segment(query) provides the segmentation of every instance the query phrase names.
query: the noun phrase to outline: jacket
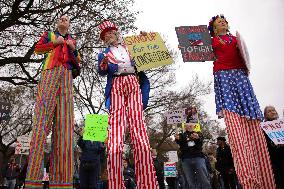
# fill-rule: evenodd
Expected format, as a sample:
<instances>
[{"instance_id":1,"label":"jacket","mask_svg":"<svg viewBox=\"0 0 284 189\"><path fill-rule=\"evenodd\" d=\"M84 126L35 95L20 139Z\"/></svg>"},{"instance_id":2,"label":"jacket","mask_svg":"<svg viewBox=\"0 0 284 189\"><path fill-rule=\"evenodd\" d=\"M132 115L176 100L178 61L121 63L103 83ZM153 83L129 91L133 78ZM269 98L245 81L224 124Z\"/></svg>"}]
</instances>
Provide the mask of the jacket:
<instances>
[{"instance_id":1,"label":"jacket","mask_svg":"<svg viewBox=\"0 0 284 189\"><path fill-rule=\"evenodd\" d=\"M114 74L115 73L118 71L118 64L115 63L115 58L113 57L109 57L111 55L108 54L112 54L110 50L110 47L108 47L101 53L99 53L98 58L98 71L101 76L107 75L107 83L105 89L105 95L106 99L105 104L107 109L109 110L110 108L110 101L111 103L110 97L112 85L112 82ZM142 98L143 108L146 109L148 103L149 97L150 87L150 83L145 73L143 72L138 72L140 87L142 94ZM105 56L108 56L110 61L108 64L108 69L104 71L105 70L101 70L100 65ZM132 59L131 64L133 66L135 66L135 63Z\"/></svg>"},{"instance_id":2,"label":"jacket","mask_svg":"<svg viewBox=\"0 0 284 189\"><path fill-rule=\"evenodd\" d=\"M218 147L217 149L216 158L217 160L216 165L216 169L220 172L227 172L231 169L234 169L234 166L233 159L229 145L226 144L224 147L225 148Z\"/></svg>"},{"instance_id":3,"label":"jacket","mask_svg":"<svg viewBox=\"0 0 284 189\"><path fill-rule=\"evenodd\" d=\"M81 155L80 160L84 162L100 162L101 160L101 154L102 156L104 149L105 151L105 147L104 147L102 142L95 141L83 140L83 137L80 137L78 141L78 145L81 149L82 151Z\"/></svg>"},{"instance_id":4,"label":"jacket","mask_svg":"<svg viewBox=\"0 0 284 189\"><path fill-rule=\"evenodd\" d=\"M175 143L179 144L181 153L181 159L191 158L200 157L204 157L204 155L202 151L203 139L203 135L199 132L197 132L199 136L199 138L197 139L193 139L190 135L195 132L192 132L187 131L183 133L180 133L179 135L180 139L175 141L177 142Z\"/></svg>"},{"instance_id":5,"label":"jacket","mask_svg":"<svg viewBox=\"0 0 284 189\"><path fill-rule=\"evenodd\" d=\"M45 56L43 62L43 70L52 69L57 66L63 65L66 69L70 70L74 70L79 69L79 63L81 59L78 50L72 51L68 46L65 41L67 40L71 40L76 47L76 42L72 37L70 34L66 34L63 39L65 39L64 44L55 46L53 43L60 35L61 34L57 31L54 32L50 31L44 33L35 47L35 53L38 54L45 54Z\"/></svg>"}]
</instances>

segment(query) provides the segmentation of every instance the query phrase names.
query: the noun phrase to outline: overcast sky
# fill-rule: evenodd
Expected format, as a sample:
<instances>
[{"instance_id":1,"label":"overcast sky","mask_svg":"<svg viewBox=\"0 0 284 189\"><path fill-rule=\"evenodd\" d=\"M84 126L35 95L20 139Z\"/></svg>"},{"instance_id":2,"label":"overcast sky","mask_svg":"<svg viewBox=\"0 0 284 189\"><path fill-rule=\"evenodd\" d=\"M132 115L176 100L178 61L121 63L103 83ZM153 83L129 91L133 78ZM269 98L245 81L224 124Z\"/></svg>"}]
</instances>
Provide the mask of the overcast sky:
<instances>
[{"instance_id":1,"label":"overcast sky","mask_svg":"<svg viewBox=\"0 0 284 189\"><path fill-rule=\"evenodd\" d=\"M284 101L284 47L283 49L284 39L283 35L284 27L284 0L193 0L178 0L174 1L158 0L136 0L134 8L142 12L138 16L136 24L139 30L148 31L155 31L167 36L169 42L173 48L177 48L178 42L175 31L175 27L180 26L208 25L210 18L217 14L224 14L229 23L231 33L235 35L236 29L240 32L247 45L250 56L251 64L251 70L250 79L262 110L267 105L274 105L281 117L283 117ZM189 62L183 63L181 55L179 53L178 63L181 67L177 72L178 87L183 87L192 78L188 75L198 74L203 81L213 81L212 69L213 65L212 62L196 63ZM214 93L205 98L205 109L212 117L216 119L215 111Z\"/></svg>"}]
</instances>

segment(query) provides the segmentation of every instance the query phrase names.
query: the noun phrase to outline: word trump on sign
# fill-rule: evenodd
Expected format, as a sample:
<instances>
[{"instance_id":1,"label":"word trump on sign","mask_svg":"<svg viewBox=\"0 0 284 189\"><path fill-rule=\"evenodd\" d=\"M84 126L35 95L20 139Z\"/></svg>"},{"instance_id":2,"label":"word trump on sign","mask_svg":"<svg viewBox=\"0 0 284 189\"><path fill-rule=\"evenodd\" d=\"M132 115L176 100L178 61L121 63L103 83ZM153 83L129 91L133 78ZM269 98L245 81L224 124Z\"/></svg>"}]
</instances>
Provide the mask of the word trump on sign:
<instances>
[{"instance_id":1,"label":"word trump on sign","mask_svg":"<svg viewBox=\"0 0 284 189\"><path fill-rule=\"evenodd\" d=\"M279 120L263 122L260 125L261 127L269 137L276 145L280 144L284 144L284 119L279 119Z\"/></svg>"},{"instance_id":2,"label":"word trump on sign","mask_svg":"<svg viewBox=\"0 0 284 189\"><path fill-rule=\"evenodd\" d=\"M135 63L138 72L139 71L147 70L149 69L171 64L173 63L173 60L160 35L156 32L151 32L146 35L137 35L125 37L124 40L130 52L132 58Z\"/></svg>"}]
</instances>

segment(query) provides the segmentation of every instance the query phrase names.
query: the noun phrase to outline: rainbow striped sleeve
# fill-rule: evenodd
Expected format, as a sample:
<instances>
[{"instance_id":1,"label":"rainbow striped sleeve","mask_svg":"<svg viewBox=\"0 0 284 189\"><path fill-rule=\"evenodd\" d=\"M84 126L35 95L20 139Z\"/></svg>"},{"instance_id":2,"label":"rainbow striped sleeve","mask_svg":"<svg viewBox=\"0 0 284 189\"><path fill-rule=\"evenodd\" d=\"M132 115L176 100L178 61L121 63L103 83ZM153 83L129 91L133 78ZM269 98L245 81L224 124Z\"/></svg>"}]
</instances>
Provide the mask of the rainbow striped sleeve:
<instances>
[{"instance_id":1,"label":"rainbow striped sleeve","mask_svg":"<svg viewBox=\"0 0 284 189\"><path fill-rule=\"evenodd\" d=\"M48 52L49 52L54 49L54 45L51 38L54 36L50 35L49 36L49 32L45 32L42 36L41 38L35 47L35 53L38 54L44 54Z\"/></svg>"}]
</instances>

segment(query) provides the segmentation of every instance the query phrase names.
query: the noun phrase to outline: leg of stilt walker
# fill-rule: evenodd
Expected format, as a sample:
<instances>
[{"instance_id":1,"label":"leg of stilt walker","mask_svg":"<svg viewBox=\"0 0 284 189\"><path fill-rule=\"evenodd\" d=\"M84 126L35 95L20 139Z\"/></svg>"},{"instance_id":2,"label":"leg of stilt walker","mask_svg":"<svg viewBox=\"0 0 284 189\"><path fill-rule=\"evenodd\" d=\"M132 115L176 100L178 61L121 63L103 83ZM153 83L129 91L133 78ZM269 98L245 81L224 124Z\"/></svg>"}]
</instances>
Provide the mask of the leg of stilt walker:
<instances>
[{"instance_id":1,"label":"leg of stilt walker","mask_svg":"<svg viewBox=\"0 0 284 189\"><path fill-rule=\"evenodd\" d=\"M246 126L242 119L242 117L235 113L231 112L225 110L224 113L227 132L232 153L236 170L238 177L243 189L252 189L260 187L259 175L255 170L255 159L252 152L250 147L251 143L249 141L249 137L244 129Z\"/></svg>"},{"instance_id":2,"label":"leg of stilt walker","mask_svg":"<svg viewBox=\"0 0 284 189\"><path fill-rule=\"evenodd\" d=\"M122 77L119 77L114 80L111 95L111 102L109 122L110 127L108 135L108 157L107 161L108 177L108 189L122 189L124 188L122 164L122 156L124 141L124 135L126 123L125 118L125 112L124 97L122 89L123 88Z\"/></svg>"},{"instance_id":3,"label":"leg of stilt walker","mask_svg":"<svg viewBox=\"0 0 284 189\"><path fill-rule=\"evenodd\" d=\"M51 70L47 70L43 72L40 81L38 85L38 93L36 97L35 112L34 111L33 123L34 121L33 127L32 138L30 146L30 152L28 161L28 165L25 183L25 188L42 188L43 167L44 147L47 133L50 130L51 122L50 118L53 118L55 106L56 106L56 93L58 89L58 85L61 73L61 69L57 68Z\"/></svg>"},{"instance_id":4,"label":"leg of stilt walker","mask_svg":"<svg viewBox=\"0 0 284 189\"><path fill-rule=\"evenodd\" d=\"M54 126L52 142L53 142L52 148L52 152L50 162L50 181L49 188L60 189L60 188L69 189L73 189L73 137L74 123L73 100L73 81L71 71L63 69L64 71L60 85L60 89L57 98L57 105Z\"/></svg>"},{"instance_id":5,"label":"leg of stilt walker","mask_svg":"<svg viewBox=\"0 0 284 189\"><path fill-rule=\"evenodd\" d=\"M261 185L263 189L269 188L270 189L275 189L276 187L270 158L265 137L263 132L259 125L260 125L260 121L256 120L252 120L250 119L246 121L249 127L249 130L253 144L255 154L256 162L257 160L257 165L261 179Z\"/></svg>"},{"instance_id":6,"label":"leg of stilt walker","mask_svg":"<svg viewBox=\"0 0 284 189\"><path fill-rule=\"evenodd\" d=\"M143 113L142 96L140 90L139 84L136 77L129 77L127 78L132 81L126 82L132 84L128 87L129 91L127 102L127 115L129 123L131 137L132 143L134 149L135 169L137 181L137 185L139 189L157 189L158 185L154 168L151 154L149 141L145 125L143 118Z\"/></svg>"}]
</instances>

